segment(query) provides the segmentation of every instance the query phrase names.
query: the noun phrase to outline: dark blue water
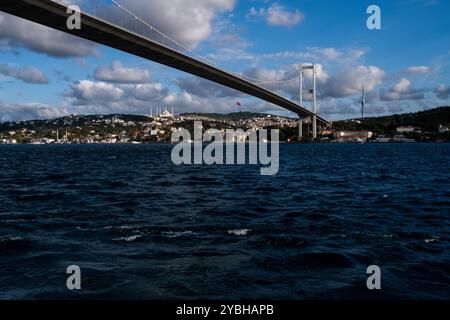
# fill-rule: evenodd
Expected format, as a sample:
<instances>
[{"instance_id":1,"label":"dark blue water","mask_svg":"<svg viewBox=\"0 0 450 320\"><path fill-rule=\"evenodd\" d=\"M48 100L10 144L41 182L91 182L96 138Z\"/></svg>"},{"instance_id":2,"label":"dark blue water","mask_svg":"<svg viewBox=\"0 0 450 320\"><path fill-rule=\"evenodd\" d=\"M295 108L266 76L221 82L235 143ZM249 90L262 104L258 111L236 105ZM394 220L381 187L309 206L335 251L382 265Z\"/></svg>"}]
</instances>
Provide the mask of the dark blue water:
<instances>
[{"instance_id":1,"label":"dark blue water","mask_svg":"<svg viewBox=\"0 0 450 320\"><path fill-rule=\"evenodd\" d=\"M259 168L252 166L174 166L170 159L171 145L76 146L0 146L0 298L83 298L169 299L182 298L235 299L248 298L300 299L448 299L450 295L450 144L366 145L281 145L280 173L274 177L259 176ZM82 291L70 293L66 287L66 268L74 263L82 268ZM366 287L366 268L374 263L382 269L382 291L370 292Z\"/></svg>"}]
</instances>

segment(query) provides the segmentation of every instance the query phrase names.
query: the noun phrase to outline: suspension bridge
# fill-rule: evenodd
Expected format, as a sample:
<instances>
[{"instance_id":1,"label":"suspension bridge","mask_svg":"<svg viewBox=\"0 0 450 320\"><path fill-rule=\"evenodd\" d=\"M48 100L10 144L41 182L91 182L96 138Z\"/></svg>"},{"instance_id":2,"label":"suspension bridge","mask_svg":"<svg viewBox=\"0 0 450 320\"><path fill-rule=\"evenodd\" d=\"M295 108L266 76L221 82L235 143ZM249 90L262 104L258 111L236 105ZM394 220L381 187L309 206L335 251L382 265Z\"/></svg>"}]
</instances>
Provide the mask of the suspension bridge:
<instances>
[{"instance_id":1,"label":"suspension bridge","mask_svg":"<svg viewBox=\"0 0 450 320\"><path fill-rule=\"evenodd\" d=\"M261 99L297 114L299 118L299 134L301 139L303 132L303 122L312 123L312 138L317 138L318 127L326 128L331 124L317 113L316 88L316 65L301 65L294 70L285 74L281 79L273 80L256 79L245 75L227 70L173 39L162 32L124 6L117 0L113 0L111 5L101 7L93 1L89 1L89 8L82 7L81 16L81 28L71 30L67 27L68 7L72 4L67 0L0 0L0 11L58 30L141 57L203 78ZM296 82L298 86L299 100L295 102L292 96L282 97L283 88L295 86ZM308 69L312 70L313 87L305 93L303 75ZM305 94L312 94L313 106L311 111L302 104Z\"/></svg>"}]
</instances>

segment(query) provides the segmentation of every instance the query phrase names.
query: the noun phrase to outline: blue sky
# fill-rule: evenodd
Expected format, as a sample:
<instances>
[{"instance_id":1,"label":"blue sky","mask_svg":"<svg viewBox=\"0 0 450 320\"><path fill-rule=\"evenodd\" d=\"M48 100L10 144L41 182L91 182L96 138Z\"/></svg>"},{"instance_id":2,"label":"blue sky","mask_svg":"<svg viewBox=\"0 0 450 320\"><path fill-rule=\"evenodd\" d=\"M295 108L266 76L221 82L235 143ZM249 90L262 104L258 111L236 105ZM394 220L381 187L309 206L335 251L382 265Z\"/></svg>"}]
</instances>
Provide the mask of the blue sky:
<instances>
[{"instance_id":1,"label":"blue sky","mask_svg":"<svg viewBox=\"0 0 450 320\"><path fill-rule=\"evenodd\" d=\"M450 2L442 0L354 1L311 0L289 1L249 0L121 0L121 3L167 35L217 64L235 72L256 78L271 81L288 78L297 63L319 63L319 108L321 114L334 120L358 116L362 82L366 85L369 116L415 111L450 104ZM224 87L122 52L92 43L4 14L0 12L0 121L20 120L57 117L69 114L118 113L148 114L152 108L167 106L178 112L233 112L237 101L241 101L243 110L270 112L293 116L275 106ZM92 11L94 6L97 14L112 20L115 11L109 1L98 0L94 1L76 0L83 10ZM367 7L374 3L381 8L382 30L370 30L366 27ZM282 88L281 94L297 100L298 83L292 82Z\"/></svg>"}]
</instances>

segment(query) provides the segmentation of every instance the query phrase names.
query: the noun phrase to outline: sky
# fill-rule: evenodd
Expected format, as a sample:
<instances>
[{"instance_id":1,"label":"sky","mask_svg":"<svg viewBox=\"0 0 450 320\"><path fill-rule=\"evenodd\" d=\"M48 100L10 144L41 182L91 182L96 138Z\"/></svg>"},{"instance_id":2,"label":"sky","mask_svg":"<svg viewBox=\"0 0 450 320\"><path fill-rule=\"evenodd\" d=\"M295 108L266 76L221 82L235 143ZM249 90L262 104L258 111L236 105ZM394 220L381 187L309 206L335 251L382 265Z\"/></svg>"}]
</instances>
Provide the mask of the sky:
<instances>
[{"instance_id":1,"label":"sky","mask_svg":"<svg viewBox=\"0 0 450 320\"><path fill-rule=\"evenodd\" d=\"M331 120L355 118L360 115L361 88L364 82L366 93L366 116L376 116L398 113L413 112L450 104L450 0L352 0L346 1L324 0L279 0L118 0L121 4L175 41L219 66L245 76L268 81L291 80L299 63L314 63L318 65L317 77L319 113ZM199 112L233 113L238 100L241 104L240 110L272 113L295 117L295 115L269 103L214 83L126 53L91 42L0 12L0 122L52 118L74 114L149 114L150 110L167 106L176 113ZM118 8L106 0L71 0L84 10L118 23ZM368 18L367 9L373 3L381 8L381 30L368 30L366 23ZM298 81L292 81L277 88L282 95L298 102ZM305 88L311 87L311 74L306 73ZM133 20L124 19L124 25L136 29ZM311 108L311 103L306 96L305 106Z\"/></svg>"}]
</instances>

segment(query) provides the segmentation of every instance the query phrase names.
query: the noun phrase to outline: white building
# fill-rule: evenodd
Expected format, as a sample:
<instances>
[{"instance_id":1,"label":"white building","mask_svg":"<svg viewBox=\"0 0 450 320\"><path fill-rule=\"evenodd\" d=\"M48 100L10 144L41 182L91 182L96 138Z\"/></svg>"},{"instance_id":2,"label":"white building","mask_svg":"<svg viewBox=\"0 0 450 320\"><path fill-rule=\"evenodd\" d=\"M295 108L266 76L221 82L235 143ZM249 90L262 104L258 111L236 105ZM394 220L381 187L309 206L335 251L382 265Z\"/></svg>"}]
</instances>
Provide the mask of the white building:
<instances>
[{"instance_id":1,"label":"white building","mask_svg":"<svg viewBox=\"0 0 450 320\"><path fill-rule=\"evenodd\" d=\"M396 130L399 133L407 133L420 132L421 130L421 129L416 127L410 126L399 126L401 127L397 127Z\"/></svg>"},{"instance_id":2,"label":"white building","mask_svg":"<svg viewBox=\"0 0 450 320\"><path fill-rule=\"evenodd\" d=\"M440 125L439 128L439 133L443 133L448 132L450 131L449 127L443 126L445 125Z\"/></svg>"},{"instance_id":3,"label":"white building","mask_svg":"<svg viewBox=\"0 0 450 320\"><path fill-rule=\"evenodd\" d=\"M349 139L354 139L358 138L363 139L368 139L372 138L374 132L362 130L364 131L341 131L336 134L337 139L338 138Z\"/></svg>"},{"instance_id":4,"label":"white building","mask_svg":"<svg viewBox=\"0 0 450 320\"><path fill-rule=\"evenodd\" d=\"M167 109L158 116L161 118L170 119L174 118L174 117L173 113L170 113Z\"/></svg>"}]
</instances>

